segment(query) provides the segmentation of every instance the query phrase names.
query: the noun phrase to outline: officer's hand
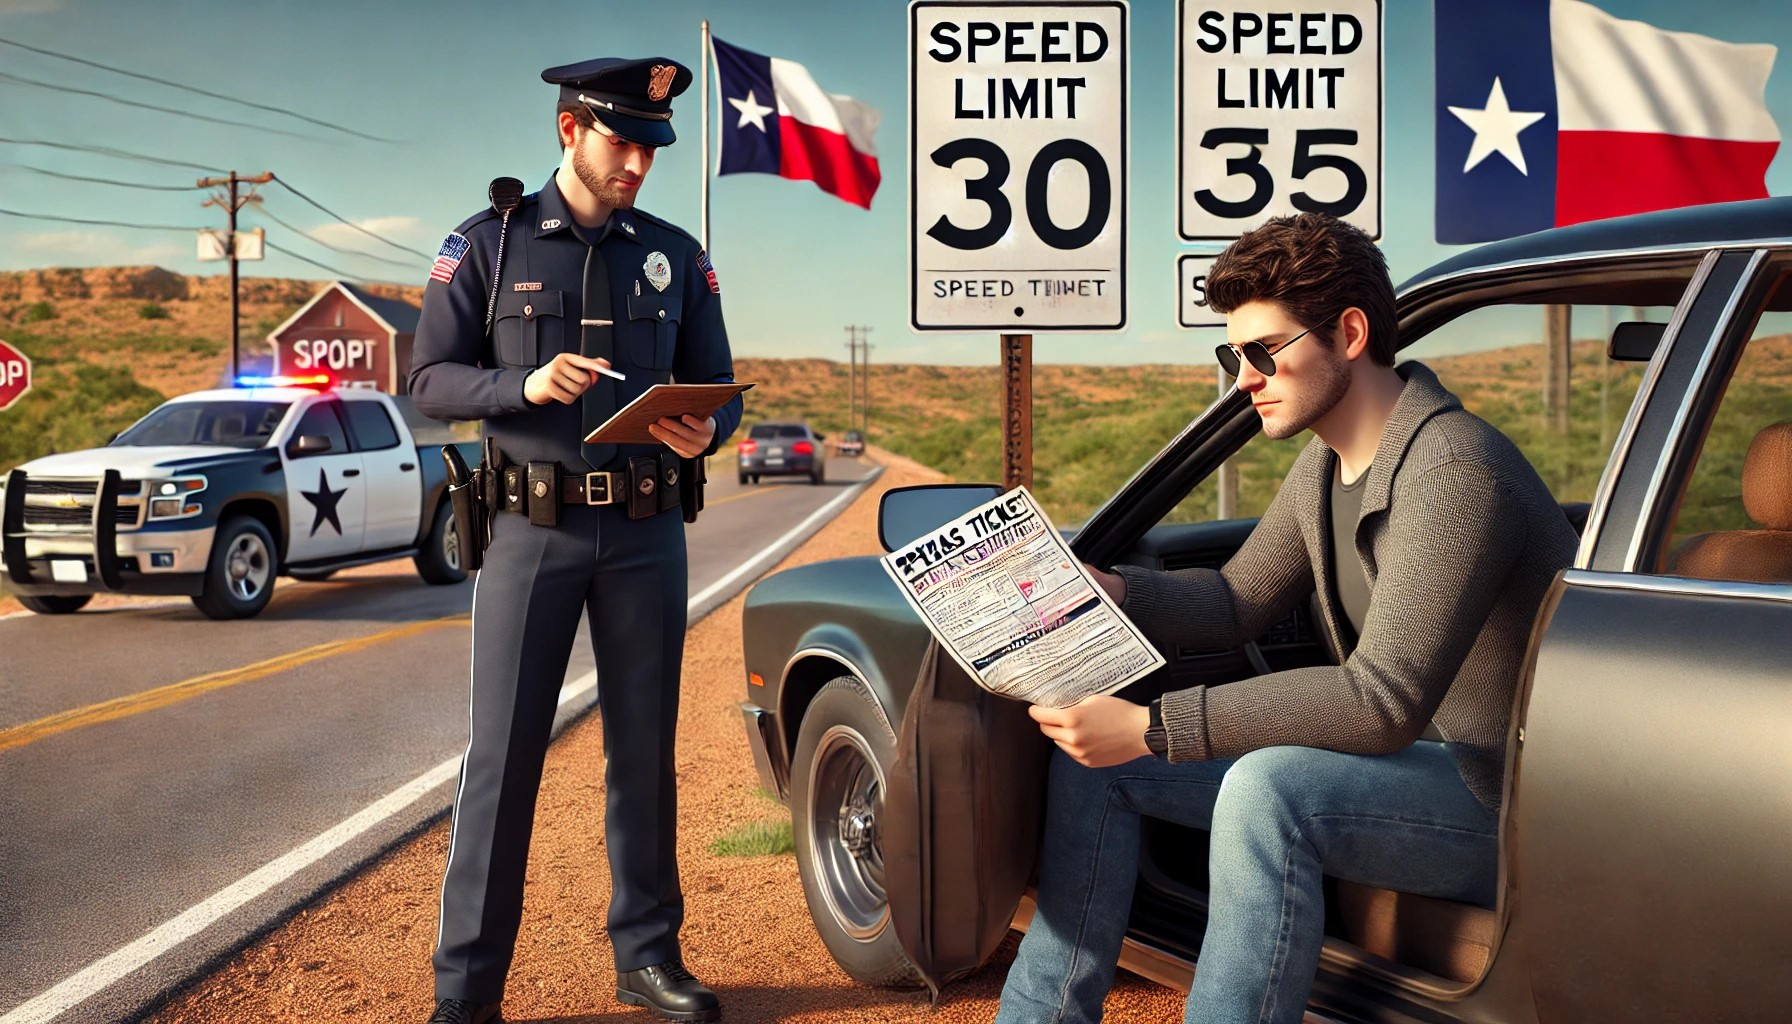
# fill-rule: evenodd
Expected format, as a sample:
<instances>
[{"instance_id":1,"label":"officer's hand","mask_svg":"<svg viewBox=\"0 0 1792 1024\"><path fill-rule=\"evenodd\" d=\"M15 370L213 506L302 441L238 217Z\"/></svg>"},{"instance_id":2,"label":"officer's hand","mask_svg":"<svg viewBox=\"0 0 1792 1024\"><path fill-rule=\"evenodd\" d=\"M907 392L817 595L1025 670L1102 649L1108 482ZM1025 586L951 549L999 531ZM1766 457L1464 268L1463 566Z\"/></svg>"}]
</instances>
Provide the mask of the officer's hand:
<instances>
[{"instance_id":1,"label":"officer's hand","mask_svg":"<svg viewBox=\"0 0 1792 1024\"><path fill-rule=\"evenodd\" d=\"M525 380L524 397L533 404L541 405L554 400L568 405L577 400L598 378L597 367L609 368L611 364L605 359L588 357L576 353L564 352L557 355L549 362L531 372Z\"/></svg>"},{"instance_id":2,"label":"officer's hand","mask_svg":"<svg viewBox=\"0 0 1792 1024\"><path fill-rule=\"evenodd\" d=\"M708 448L716 429L716 422L712 415L700 423L694 416L687 414L679 418L664 417L649 425L648 430L657 439L666 444L681 456L687 458L697 457Z\"/></svg>"}]
</instances>

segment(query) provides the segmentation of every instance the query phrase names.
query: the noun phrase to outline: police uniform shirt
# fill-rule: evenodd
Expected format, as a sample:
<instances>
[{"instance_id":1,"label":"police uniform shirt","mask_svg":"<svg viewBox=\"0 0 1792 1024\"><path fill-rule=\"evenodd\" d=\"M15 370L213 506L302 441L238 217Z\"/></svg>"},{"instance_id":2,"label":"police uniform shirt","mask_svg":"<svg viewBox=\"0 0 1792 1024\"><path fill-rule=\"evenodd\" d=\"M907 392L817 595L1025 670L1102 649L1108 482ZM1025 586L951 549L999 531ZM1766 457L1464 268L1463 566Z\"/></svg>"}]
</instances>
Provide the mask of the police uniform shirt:
<instances>
[{"instance_id":1,"label":"police uniform shirt","mask_svg":"<svg viewBox=\"0 0 1792 1024\"><path fill-rule=\"evenodd\" d=\"M574 472L584 468L580 401L532 406L523 395L526 376L561 352L580 352L585 264L589 246L595 245L607 266L613 337L611 364L627 381L602 377L591 387L614 387L613 413L668 376L681 383L732 383L735 377L714 272L696 239L667 222L636 209L616 209L600 227L586 229L575 222L553 177L540 192L526 197L511 215L490 333L484 327L499 245L501 217L489 209L462 224L443 246L445 257L465 238L464 257L445 273L441 256L426 290L414 341L409 386L415 404L424 414L443 419L479 419L511 462L556 460ZM708 455L739 426L743 403L739 395L714 413L717 425ZM629 456L667 451L663 445L621 445L597 468L618 470ZM655 286L647 265L652 255L662 254L671 273L663 291Z\"/></svg>"}]
</instances>

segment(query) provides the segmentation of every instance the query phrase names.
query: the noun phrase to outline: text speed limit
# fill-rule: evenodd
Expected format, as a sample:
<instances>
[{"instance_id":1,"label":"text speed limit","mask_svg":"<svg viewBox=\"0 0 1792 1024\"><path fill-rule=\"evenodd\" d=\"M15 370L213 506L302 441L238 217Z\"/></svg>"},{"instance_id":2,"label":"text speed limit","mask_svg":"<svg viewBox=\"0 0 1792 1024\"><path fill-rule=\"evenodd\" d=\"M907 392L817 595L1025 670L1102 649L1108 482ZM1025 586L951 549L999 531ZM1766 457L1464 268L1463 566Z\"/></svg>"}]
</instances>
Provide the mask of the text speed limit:
<instances>
[{"instance_id":1,"label":"text speed limit","mask_svg":"<svg viewBox=\"0 0 1792 1024\"><path fill-rule=\"evenodd\" d=\"M1278 215L1317 211L1338 216L1380 238L1382 194L1382 44L1379 0L1337 0L1322 5L1290 0L1178 0L1177 50L1179 235L1185 241L1230 240Z\"/></svg>"},{"instance_id":2,"label":"text speed limit","mask_svg":"<svg viewBox=\"0 0 1792 1024\"><path fill-rule=\"evenodd\" d=\"M1125 261L1128 50L1126 5L1117 1L1036 5L918 0L911 5L911 63L910 176L911 326L917 330L993 330L1005 332L1121 329L1125 324Z\"/></svg>"}]
</instances>

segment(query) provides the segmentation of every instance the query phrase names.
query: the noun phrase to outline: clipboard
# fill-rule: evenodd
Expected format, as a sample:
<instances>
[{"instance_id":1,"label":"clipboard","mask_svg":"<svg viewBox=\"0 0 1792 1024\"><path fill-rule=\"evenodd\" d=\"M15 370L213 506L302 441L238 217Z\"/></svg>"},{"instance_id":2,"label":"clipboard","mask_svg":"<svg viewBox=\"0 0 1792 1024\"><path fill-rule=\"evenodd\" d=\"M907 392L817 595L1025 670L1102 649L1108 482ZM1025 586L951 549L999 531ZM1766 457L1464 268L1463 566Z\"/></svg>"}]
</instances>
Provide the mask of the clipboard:
<instances>
[{"instance_id":1,"label":"clipboard","mask_svg":"<svg viewBox=\"0 0 1792 1024\"><path fill-rule=\"evenodd\" d=\"M687 413L703 420L736 396L755 386L752 382L720 384L655 384L583 438L586 444L660 444L648 431L648 426L665 417L677 418Z\"/></svg>"}]
</instances>

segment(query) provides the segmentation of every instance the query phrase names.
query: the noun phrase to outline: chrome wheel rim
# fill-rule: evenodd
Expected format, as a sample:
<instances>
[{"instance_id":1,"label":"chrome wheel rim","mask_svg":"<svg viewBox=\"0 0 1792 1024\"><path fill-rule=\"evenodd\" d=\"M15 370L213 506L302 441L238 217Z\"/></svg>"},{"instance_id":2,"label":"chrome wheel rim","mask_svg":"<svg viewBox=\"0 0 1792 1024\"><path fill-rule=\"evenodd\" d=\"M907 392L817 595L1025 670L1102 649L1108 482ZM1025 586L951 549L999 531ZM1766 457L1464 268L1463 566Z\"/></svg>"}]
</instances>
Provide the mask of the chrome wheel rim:
<instances>
[{"instance_id":1,"label":"chrome wheel rim","mask_svg":"<svg viewBox=\"0 0 1792 1024\"><path fill-rule=\"evenodd\" d=\"M812 760L809 780L810 860L817 872L819 885L835 923L851 938L863 942L876 938L888 926L889 914L879 823L882 817L885 780L864 736L846 725L834 725L824 733Z\"/></svg>"},{"instance_id":2,"label":"chrome wheel rim","mask_svg":"<svg viewBox=\"0 0 1792 1024\"><path fill-rule=\"evenodd\" d=\"M229 591L237 601L252 601L263 592L272 574L271 558L267 546L259 535L246 531L233 539L226 554L226 580Z\"/></svg>"}]
</instances>

